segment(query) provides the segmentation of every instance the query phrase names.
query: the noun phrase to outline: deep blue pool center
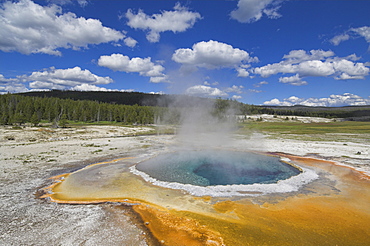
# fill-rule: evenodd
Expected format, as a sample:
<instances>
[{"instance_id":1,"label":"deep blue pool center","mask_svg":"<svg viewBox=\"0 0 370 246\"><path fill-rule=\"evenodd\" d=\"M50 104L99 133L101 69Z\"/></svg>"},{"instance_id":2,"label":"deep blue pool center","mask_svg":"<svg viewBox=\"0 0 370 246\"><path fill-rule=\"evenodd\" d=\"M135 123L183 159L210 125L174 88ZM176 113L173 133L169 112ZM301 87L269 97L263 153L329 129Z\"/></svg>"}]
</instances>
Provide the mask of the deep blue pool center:
<instances>
[{"instance_id":1,"label":"deep blue pool center","mask_svg":"<svg viewBox=\"0 0 370 246\"><path fill-rule=\"evenodd\" d=\"M299 169L282 161L276 157L247 152L220 150L190 150L185 151L180 151L163 154L137 164L136 169L145 173L158 180L168 182L174 182L199 186L234 185L244 185L260 183L261 184L269 184L278 182L280 180L284 180L301 173Z\"/></svg>"}]
</instances>

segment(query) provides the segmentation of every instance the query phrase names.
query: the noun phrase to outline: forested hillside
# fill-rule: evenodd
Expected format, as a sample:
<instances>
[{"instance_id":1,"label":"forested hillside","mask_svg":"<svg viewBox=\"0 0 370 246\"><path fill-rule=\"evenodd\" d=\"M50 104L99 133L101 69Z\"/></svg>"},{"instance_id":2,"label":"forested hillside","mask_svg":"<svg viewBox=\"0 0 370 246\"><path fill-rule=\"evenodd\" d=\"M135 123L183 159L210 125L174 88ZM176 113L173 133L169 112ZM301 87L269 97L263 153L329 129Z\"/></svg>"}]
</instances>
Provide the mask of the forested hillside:
<instances>
[{"instance_id":1,"label":"forested hillside","mask_svg":"<svg viewBox=\"0 0 370 246\"><path fill-rule=\"evenodd\" d=\"M184 106L188 106L187 104L194 102L195 97L184 95L177 95L155 94L137 92L99 91L72 91L52 90L50 91L38 91L23 93L19 93L18 95L26 96L47 98L54 97L62 99L83 100L87 100L103 102L114 104L130 105L149 106L158 106L162 107L177 106L175 107ZM197 102L203 102L212 100L214 99L202 98L196 97Z\"/></svg>"}]
</instances>

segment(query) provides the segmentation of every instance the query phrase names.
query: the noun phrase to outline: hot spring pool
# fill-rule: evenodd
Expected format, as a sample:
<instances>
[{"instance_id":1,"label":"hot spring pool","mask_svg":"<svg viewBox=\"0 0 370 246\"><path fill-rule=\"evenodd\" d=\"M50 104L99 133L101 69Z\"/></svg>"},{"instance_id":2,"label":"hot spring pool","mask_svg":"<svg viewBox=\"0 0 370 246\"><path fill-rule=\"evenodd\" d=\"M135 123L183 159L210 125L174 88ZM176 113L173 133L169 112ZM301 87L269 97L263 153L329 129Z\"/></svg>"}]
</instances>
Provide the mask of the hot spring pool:
<instances>
[{"instance_id":1,"label":"hot spring pool","mask_svg":"<svg viewBox=\"0 0 370 246\"><path fill-rule=\"evenodd\" d=\"M316 245L324 244L339 245L369 245L370 197L370 183L369 176L353 169L333 162L306 157L300 157L284 154L275 157L239 151L217 150L189 150L162 154L147 159L157 153L143 152L135 157L126 157L93 164L73 172L53 177L55 183L45 188L46 196L53 202L73 204L81 204L110 203L103 205L114 222L114 229L122 221L119 216L123 215L120 203L128 205L141 217L138 223L143 223L155 238L166 243L162 245L175 245L180 241L189 240L186 245L205 245L208 241L215 245L243 245L247 242L253 245L306 245L308 241Z\"/></svg>"},{"instance_id":2,"label":"hot spring pool","mask_svg":"<svg viewBox=\"0 0 370 246\"><path fill-rule=\"evenodd\" d=\"M304 170L296 166L286 163L275 157L247 152L220 150L190 150L174 152L163 154L137 164L131 168L132 172L143 177L147 181L159 186L177 189L182 189L187 191L194 195L228 196L245 194L246 193L261 193L284 192L296 190L301 185L316 177L313 173L308 170Z\"/></svg>"}]
</instances>

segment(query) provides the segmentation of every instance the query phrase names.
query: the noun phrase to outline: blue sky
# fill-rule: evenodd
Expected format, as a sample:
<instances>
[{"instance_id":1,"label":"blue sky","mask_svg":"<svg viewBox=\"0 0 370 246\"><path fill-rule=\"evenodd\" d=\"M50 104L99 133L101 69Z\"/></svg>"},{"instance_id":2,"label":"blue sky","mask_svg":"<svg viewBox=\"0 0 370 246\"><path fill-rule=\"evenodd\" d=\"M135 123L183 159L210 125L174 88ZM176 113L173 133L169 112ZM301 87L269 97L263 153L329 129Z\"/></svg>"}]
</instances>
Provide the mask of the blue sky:
<instances>
[{"instance_id":1,"label":"blue sky","mask_svg":"<svg viewBox=\"0 0 370 246\"><path fill-rule=\"evenodd\" d=\"M111 90L174 94L184 93L198 96L231 98L248 104L328 106L359 105L370 105L370 1L323 1L241 0L149 1L69 0L41 1L22 0L18 1L0 1L0 93L55 89L70 90Z\"/></svg>"}]
</instances>

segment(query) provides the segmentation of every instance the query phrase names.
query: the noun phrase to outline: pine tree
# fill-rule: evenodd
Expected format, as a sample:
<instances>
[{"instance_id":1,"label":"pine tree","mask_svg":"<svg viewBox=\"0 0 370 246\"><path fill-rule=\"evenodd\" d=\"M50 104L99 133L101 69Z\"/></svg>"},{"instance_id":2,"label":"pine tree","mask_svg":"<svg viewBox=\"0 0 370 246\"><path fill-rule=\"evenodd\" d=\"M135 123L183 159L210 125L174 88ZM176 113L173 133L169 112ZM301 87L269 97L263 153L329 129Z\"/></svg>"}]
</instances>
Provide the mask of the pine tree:
<instances>
[{"instance_id":1,"label":"pine tree","mask_svg":"<svg viewBox=\"0 0 370 246\"><path fill-rule=\"evenodd\" d=\"M35 111L31 117L30 121L33 125L34 126L38 126L38 125L40 122L39 118L36 112Z\"/></svg>"},{"instance_id":2,"label":"pine tree","mask_svg":"<svg viewBox=\"0 0 370 246\"><path fill-rule=\"evenodd\" d=\"M61 117L60 121L59 122L60 127L65 128L66 128L66 127L68 123L67 117L66 114L63 114Z\"/></svg>"}]
</instances>

